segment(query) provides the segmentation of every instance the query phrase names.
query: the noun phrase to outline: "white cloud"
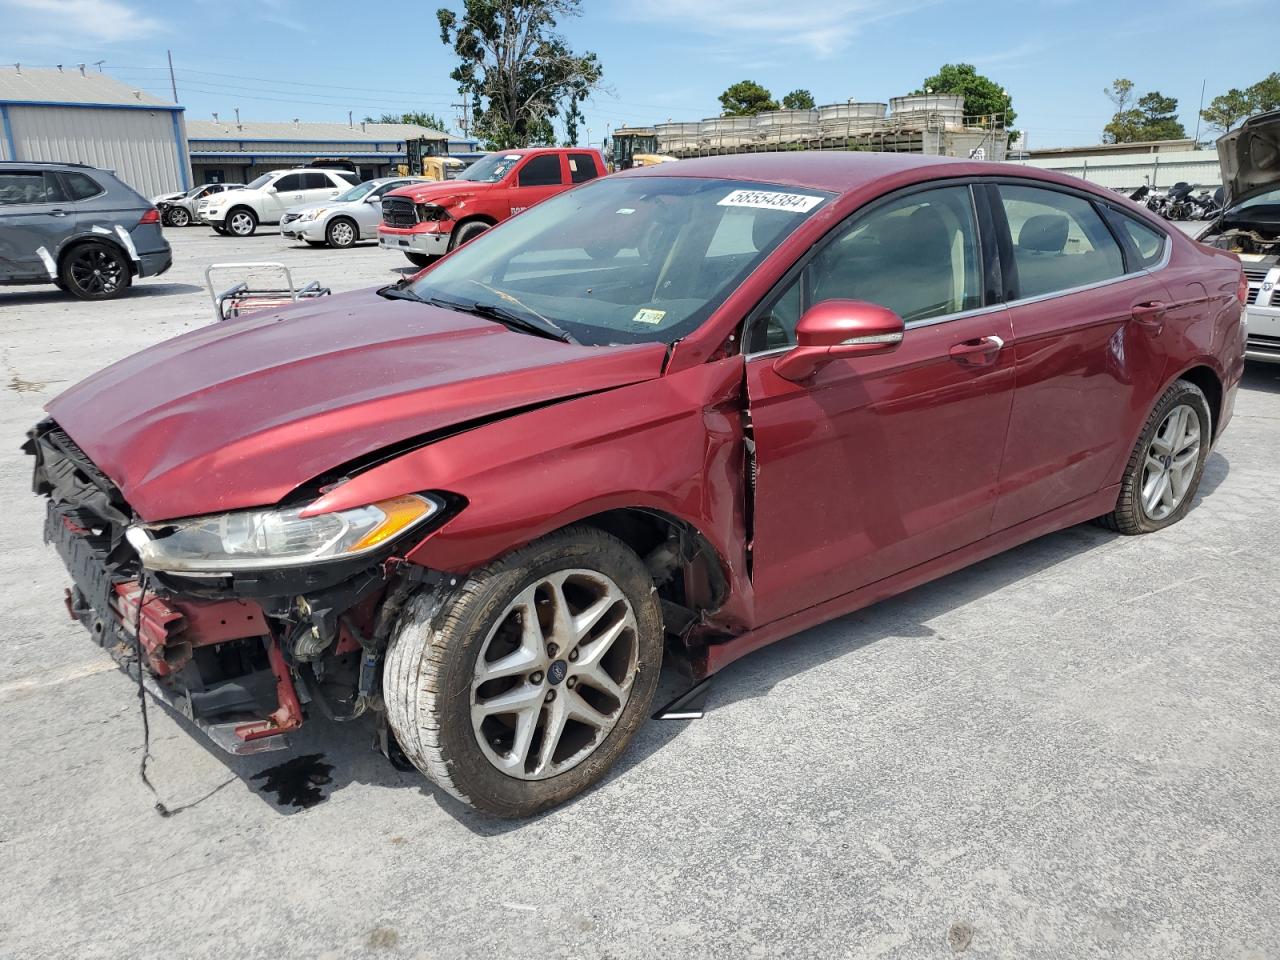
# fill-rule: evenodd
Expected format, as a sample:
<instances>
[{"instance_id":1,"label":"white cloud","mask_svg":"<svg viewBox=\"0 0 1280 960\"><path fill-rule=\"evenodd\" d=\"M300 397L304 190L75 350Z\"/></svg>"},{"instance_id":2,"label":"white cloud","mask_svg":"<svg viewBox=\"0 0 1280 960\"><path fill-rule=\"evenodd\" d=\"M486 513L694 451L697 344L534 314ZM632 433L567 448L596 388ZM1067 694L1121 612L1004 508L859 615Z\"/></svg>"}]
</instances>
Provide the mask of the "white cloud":
<instances>
[{"instance_id":1,"label":"white cloud","mask_svg":"<svg viewBox=\"0 0 1280 960\"><path fill-rule=\"evenodd\" d=\"M845 49L862 28L876 21L902 15L931 4L934 0L895 3L890 0L829 0L821 5L806 5L802 11L777 0L699 0L695 4L684 0L630 0L619 11L621 16L639 20L668 23L675 29L698 32L735 44L763 44L801 47L820 58L830 58Z\"/></svg>"},{"instance_id":2,"label":"white cloud","mask_svg":"<svg viewBox=\"0 0 1280 960\"><path fill-rule=\"evenodd\" d=\"M116 0L0 0L0 17L18 30L34 31L46 39L60 36L64 44L68 40L94 40L105 43L131 40L154 34L162 29L161 23Z\"/></svg>"}]
</instances>

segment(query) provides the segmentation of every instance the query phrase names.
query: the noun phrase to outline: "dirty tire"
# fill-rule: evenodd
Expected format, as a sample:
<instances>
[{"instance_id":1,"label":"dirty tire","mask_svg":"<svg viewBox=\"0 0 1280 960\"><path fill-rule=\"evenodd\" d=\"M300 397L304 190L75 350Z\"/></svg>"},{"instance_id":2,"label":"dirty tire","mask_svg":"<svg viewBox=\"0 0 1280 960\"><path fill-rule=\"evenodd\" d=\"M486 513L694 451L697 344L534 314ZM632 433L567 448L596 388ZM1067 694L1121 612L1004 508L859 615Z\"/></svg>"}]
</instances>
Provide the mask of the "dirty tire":
<instances>
[{"instance_id":1,"label":"dirty tire","mask_svg":"<svg viewBox=\"0 0 1280 960\"><path fill-rule=\"evenodd\" d=\"M425 254L410 252L405 252L406 258L416 266L420 268L428 266L438 258Z\"/></svg>"},{"instance_id":2,"label":"dirty tire","mask_svg":"<svg viewBox=\"0 0 1280 960\"><path fill-rule=\"evenodd\" d=\"M1177 380L1163 394L1150 414L1125 468L1115 511L1096 519L1100 525L1125 535L1135 535L1153 532L1172 525L1184 517L1194 501L1211 445L1211 415L1207 400L1200 389L1189 381ZM1177 506L1168 515L1154 520L1143 507L1142 494L1147 457L1158 432L1172 411L1181 406L1189 406L1199 421L1199 447L1191 479Z\"/></svg>"},{"instance_id":3,"label":"dirty tire","mask_svg":"<svg viewBox=\"0 0 1280 960\"><path fill-rule=\"evenodd\" d=\"M660 672L663 634L660 608L651 580L640 558L617 538L590 526L565 529L521 548L451 584L420 591L409 600L391 636L384 664L383 685L388 721L405 754L430 780L461 801L502 817L526 817L570 799L599 779L622 753L649 711ZM472 687L476 665L491 631L523 590L556 572L583 568L609 577L629 602L636 621L637 666L630 693L615 724L590 754L563 772L541 779L520 779L500 771L482 751L472 724Z\"/></svg>"},{"instance_id":4,"label":"dirty tire","mask_svg":"<svg viewBox=\"0 0 1280 960\"><path fill-rule=\"evenodd\" d=\"M478 221L473 221L463 225L454 231L450 239L449 250L451 251L467 243L488 230L491 225Z\"/></svg>"}]
</instances>

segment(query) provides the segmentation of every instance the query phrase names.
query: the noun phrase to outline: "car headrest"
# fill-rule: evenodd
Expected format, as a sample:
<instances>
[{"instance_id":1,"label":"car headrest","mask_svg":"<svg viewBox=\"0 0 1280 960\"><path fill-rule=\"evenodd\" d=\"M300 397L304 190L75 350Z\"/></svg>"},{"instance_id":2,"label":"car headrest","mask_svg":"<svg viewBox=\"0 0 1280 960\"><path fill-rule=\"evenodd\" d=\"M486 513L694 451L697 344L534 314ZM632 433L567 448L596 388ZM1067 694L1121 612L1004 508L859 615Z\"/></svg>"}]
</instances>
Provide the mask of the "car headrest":
<instances>
[{"instance_id":1,"label":"car headrest","mask_svg":"<svg viewBox=\"0 0 1280 960\"><path fill-rule=\"evenodd\" d=\"M1068 235L1069 227L1068 219L1065 215L1051 214L1033 215L1026 220L1019 231L1018 245L1022 250L1046 253L1060 253L1064 250Z\"/></svg>"},{"instance_id":2,"label":"car headrest","mask_svg":"<svg viewBox=\"0 0 1280 960\"><path fill-rule=\"evenodd\" d=\"M911 263L948 261L951 242L951 236L940 214L933 207L925 206L917 209L908 217L890 217L884 221L879 237L881 255Z\"/></svg>"}]
</instances>

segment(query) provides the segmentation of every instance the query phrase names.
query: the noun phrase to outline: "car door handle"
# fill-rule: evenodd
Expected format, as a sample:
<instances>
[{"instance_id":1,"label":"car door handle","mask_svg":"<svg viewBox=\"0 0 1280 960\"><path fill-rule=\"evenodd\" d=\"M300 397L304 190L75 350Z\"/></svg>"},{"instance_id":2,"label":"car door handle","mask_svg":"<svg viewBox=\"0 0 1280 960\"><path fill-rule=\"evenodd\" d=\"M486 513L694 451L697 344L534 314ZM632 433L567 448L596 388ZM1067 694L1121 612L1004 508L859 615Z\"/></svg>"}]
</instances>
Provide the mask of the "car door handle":
<instances>
[{"instance_id":1,"label":"car door handle","mask_svg":"<svg viewBox=\"0 0 1280 960\"><path fill-rule=\"evenodd\" d=\"M52 209L49 214L56 217L63 217L67 216L67 211L60 209Z\"/></svg>"},{"instance_id":2,"label":"car door handle","mask_svg":"<svg viewBox=\"0 0 1280 960\"><path fill-rule=\"evenodd\" d=\"M952 360L963 365L978 366L989 365L995 362L1004 344L1004 340L1000 336L991 335L984 337L955 344L949 349L949 355Z\"/></svg>"},{"instance_id":3,"label":"car door handle","mask_svg":"<svg viewBox=\"0 0 1280 960\"><path fill-rule=\"evenodd\" d=\"M1134 319L1142 324L1159 325L1167 311L1176 305L1160 301L1149 301L1136 304L1131 308L1131 313Z\"/></svg>"}]
</instances>

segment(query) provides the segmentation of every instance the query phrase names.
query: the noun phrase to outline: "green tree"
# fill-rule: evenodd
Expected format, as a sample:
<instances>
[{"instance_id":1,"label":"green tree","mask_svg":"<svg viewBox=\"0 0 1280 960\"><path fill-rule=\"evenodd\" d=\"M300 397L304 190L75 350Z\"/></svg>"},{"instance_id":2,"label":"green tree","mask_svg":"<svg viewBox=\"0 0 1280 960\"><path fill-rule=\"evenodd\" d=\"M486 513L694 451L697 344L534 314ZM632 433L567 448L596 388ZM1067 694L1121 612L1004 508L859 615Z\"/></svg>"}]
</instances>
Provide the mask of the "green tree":
<instances>
[{"instance_id":1,"label":"green tree","mask_svg":"<svg viewBox=\"0 0 1280 960\"><path fill-rule=\"evenodd\" d=\"M1136 88L1132 81L1117 78L1110 89L1103 91L1116 107L1116 113L1104 128L1103 143L1123 143L1183 139L1188 136L1177 116L1178 99L1165 96L1156 91L1149 92L1133 100Z\"/></svg>"},{"instance_id":2,"label":"green tree","mask_svg":"<svg viewBox=\"0 0 1280 960\"><path fill-rule=\"evenodd\" d=\"M778 104L767 89L753 81L746 80L730 85L719 97L724 116L753 116L762 112L780 109Z\"/></svg>"},{"instance_id":3,"label":"green tree","mask_svg":"<svg viewBox=\"0 0 1280 960\"><path fill-rule=\"evenodd\" d=\"M470 97L473 107L473 131L495 149L554 143L554 119L559 115L578 117L577 104L599 86L603 70L595 53L576 53L555 29L562 19L580 15L581 0L464 0L461 15L445 7L436 11L443 43L452 47L460 62L450 75L463 95Z\"/></svg>"},{"instance_id":4,"label":"green tree","mask_svg":"<svg viewBox=\"0 0 1280 960\"><path fill-rule=\"evenodd\" d=\"M433 113L420 111L414 111L401 114L385 113L376 118L366 116L363 122L371 122L395 124L413 124L446 133L450 132L450 125L444 119Z\"/></svg>"},{"instance_id":5,"label":"green tree","mask_svg":"<svg viewBox=\"0 0 1280 960\"><path fill-rule=\"evenodd\" d=\"M565 137L562 143L563 146L570 147L578 145L579 126L584 117L580 109L577 98L571 97L563 112L563 119L565 131Z\"/></svg>"},{"instance_id":6,"label":"green tree","mask_svg":"<svg viewBox=\"0 0 1280 960\"><path fill-rule=\"evenodd\" d=\"M811 110L815 108L815 101L811 92L806 89L796 89L784 96L782 100L782 108L793 110Z\"/></svg>"},{"instance_id":7,"label":"green tree","mask_svg":"<svg viewBox=\"0 0 1280 960\"><path fill-rule=\"evenodd\" d=\"M1234 127L1242 120L1252 113L1250 99L1246 92L1233 87L1225 93L1217 96L1201 112L1201 116L1210 129L1224 133Z\"/></svg>"},{"instance_id":8,"label":"green tree","mask_svg":"<svg viewBox=\"0 0 1280 960\"><path fill-rule=\"evenodd\" d=\"M978 73L973 65L964 63L944 64L936 74L925 79L921 88L913 92L918 95L928 93L958 95L964 97L964 112L969 122L988 127L1003 125L1007 130L1010 144L1019 134L1013 127L1017 115L1010 96L1003 87L984 75Z\"/></svg>"},{"instance_id":9,"label":"green tree","mask_svg":"<svg viewBox=\"0 0 1280 960\"><path fill-rule=\"evenodd\" d=\"M1280 109L1280 72L1273 72L1269 76L1247 88L1246 93L1249 103L1251 114Z\"/></svg>"}]
</instances>

